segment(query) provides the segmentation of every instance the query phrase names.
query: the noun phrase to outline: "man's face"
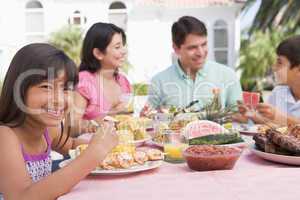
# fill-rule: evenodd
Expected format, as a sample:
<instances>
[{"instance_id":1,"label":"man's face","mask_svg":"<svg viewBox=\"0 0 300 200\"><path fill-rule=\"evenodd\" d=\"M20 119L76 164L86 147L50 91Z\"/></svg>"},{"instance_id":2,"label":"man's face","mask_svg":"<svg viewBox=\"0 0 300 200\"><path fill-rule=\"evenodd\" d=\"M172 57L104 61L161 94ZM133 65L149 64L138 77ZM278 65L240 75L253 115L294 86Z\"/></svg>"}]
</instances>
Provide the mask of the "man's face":
<instances>
[{"instance_id":1,"label":"man's face","mask_svg":"<svg viewBox=\"0 0 300 200\"><path fill-rule=\"evenodd\" d=\"M179 47L178 47L174 44L173 43L173 47L179 59L182 66L185 70L197 71L202 68L206 60L208 52L207 40L207 36L201 36L193 34L188 34L183 44Z\"/></svg>"}]
</instances>

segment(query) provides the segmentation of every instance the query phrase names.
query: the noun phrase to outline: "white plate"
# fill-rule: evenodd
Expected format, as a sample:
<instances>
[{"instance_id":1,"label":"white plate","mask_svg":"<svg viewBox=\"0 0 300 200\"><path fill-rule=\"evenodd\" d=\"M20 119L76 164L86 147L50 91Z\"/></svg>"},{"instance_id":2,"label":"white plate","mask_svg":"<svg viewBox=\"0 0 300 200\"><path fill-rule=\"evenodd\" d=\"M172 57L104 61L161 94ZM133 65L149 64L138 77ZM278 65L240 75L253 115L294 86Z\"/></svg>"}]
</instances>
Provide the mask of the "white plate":
<instances>
[{"instance_id":1,"label":"white plate","mask_svg":"<svg viewBox=\"0 0 300 200\"><path fill-rule=\"evenodd\" d=\"M151 145L154 145L158 147L162 147L163 149L163 144L158 142L156 142L152 140L150 142Z\"/></svg>"},{"instance_id":2,"label":"white plate","mask_svg":"<svg viewBox=\"0 0 300 200\"><path fill-rule=\"evenodd\" d=\"M136 165L130 168L126 169L116 169L112 170L98 169L95 170L90 173L92 175L123 175L128 174L145 171L157 168L161 166L163 162L162 160L157 160L159 161L149 161L147 162L143 165ZM61 168L65 167L69 162L70 164L71 159L63 161L60 164L59 162L59 167Z\"/></svg>"},{"instance_id":3,"label":"white plate","mask_svg":"<svg viewBox=\"0 0 300 200\"><path fill-rule=\"evenodd\" d=\"M146 142L151 140L153 138L150 136L144 139L139 140L135 140L131 143L133 144L137 147L141 146Z\"/></svg>"},{"instance_id":4,"label":"white plate","mask_svg":"<svg viewBox=\"0 0 300 200\"><path fill-rule=\"evenodd\" d=\"M250 149L252 153L253 153L258 156L266 160L268 160L274 162L286 164L293 165L300 165L300 156L289 156L276 154L268 153L258 150L255 145L252 145Z\"/></svg>"},{"instance_id":5,"label":"white plate","mask_svg":"<svg viewBox=\"0 0 300 200\"><path fill-rule=\"evenodd\" d=\"M244 148L249 145L247 144L248 143L244 141L244 142L235 143L231 144L224 144L219 146L222 146L235 147Z\"/></svg>"},{"instance_id":6,"label":"white plate","mask_svg":"<svg viewBox=\"0 0 300 200\"><path fill-rule=\"evenodd\" d=\"M169 123L172 119L173 121L173 114L171 113L157 113L153 114L151 118L155 121L160 121Z\"/></svg>"},{"instance_id":7,"label":"white plate","mask_svg":"<svg viewBox=\"0 0 300 200\"><path fill-rule=\"evenodd\" d=\"M258 129L259 125L251 125L238 123L234 123L233 126L234 129L238 130L241 134L248 135L252 136L259 132Z\"/></svg>"}]
</instances>

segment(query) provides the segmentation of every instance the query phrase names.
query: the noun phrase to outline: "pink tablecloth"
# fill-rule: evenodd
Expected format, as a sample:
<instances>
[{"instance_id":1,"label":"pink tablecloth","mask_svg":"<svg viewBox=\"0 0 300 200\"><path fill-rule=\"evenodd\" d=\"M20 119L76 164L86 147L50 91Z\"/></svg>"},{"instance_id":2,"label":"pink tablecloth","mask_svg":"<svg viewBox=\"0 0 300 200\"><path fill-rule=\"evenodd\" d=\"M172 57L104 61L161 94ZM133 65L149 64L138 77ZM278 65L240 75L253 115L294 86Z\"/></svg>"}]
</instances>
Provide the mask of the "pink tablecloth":
<instances>
[{"instance_id":1,"label":"pink tablecloth","mask_svg":"<svg viewBox=\"0 0 300 200\"><path fill-rule=\"evenodd\" d=\"M69 193L59 198L59 200L114 200L118 199L127 200L142 200L155 199L164 200L168 199L173 200L193 199L220 200L259 200L263 199L276 200L300 200L300 169L296 167L281 165L262 160L249 152L245 150L242 156L237 163L233 170L221 171L199 172L192 171L187 168L186 164L176 164L164 163L159 169L141 173L123 176L105 176L89 177L82 181Z\"/></svg>"}]
</instances>

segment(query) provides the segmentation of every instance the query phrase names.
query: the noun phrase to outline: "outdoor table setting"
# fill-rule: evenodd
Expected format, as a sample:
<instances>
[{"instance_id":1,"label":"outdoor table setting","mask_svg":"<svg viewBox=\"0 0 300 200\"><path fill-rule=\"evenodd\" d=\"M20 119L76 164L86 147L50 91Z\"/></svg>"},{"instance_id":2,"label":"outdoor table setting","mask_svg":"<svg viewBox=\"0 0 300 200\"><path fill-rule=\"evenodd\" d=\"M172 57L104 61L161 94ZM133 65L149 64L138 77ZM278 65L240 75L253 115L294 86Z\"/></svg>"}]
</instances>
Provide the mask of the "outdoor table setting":
<instances>
[{"instance_id":1,"label":"outdoor table setting","mask_svg":"<svg viewBox=\"0 0 300 200\"><path fill-rule=\"evenodd\" d=\"M163 162L161 166L155 169L143 172L114 176L116 175L99 175L89 176L75 187L67 194L57 199L62 200L74 199L79 200L87 200L103 198L104 199L175 199L198 198L198 197L212 199L260 199L264 196L269 198L282 199L298 199L300 194L298 187L298 181L295 177L300 176L300 172L297 167L272 163L261 159L253 154L246 148L232 170L206 171L199 172L189 169L186 163L172 164L174 163Z\"/></svg>"},{"instance_id":2,"label":"outdoor table setting","mask_svg":"<svg viewBox=\"0 0 300 200\"><path fill-rule=\"evenodd\" d=\"M70 199L85 200L104 198L105 199L173 199L198 198L219 199L260 199L264 196L279 199L298 199L300 192L295 177L300 176L298 150L273 143L270 133L287 134L288 128L283 128L274 130L270 130L268 126L263 125L254 125L255 128L250 127L251 133L243 134L243 124L228 123L222 124L202 119L203 113L186 113L180 114L176 113L177 117L170 117L170 113L156 113L152 118L142 117L136 117L128 115L118 115L108 119L119 122L116 125L121 143L114 150L112 155L102 163L87 177L76 186L67 194L57 199L66 200ZM87 146L80 146L75 151L73 156L79 155ZM59 167L64 167L69 161L64 161Z\"/></svg>"}]
</instances>

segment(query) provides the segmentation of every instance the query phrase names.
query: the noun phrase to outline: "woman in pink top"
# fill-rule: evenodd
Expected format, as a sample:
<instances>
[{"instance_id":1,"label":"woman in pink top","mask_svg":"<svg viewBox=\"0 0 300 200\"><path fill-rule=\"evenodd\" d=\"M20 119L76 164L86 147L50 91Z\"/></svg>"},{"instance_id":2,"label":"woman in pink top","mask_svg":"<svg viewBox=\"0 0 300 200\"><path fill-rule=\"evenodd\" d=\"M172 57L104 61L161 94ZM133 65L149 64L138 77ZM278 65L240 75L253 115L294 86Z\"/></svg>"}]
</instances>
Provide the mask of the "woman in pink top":
<instances>
[{"instance_id":1,"label":"woman in pink top","mask_svg":"<svg viewBox=\"0 0 300 200\"><path fill-rule=\"evenodd\" d=\"M94 120L100 123L103 117L108 114L112 114L124 111L128 102L124 101L131 93L130 83L125 76L119 73L119 68L123 65L126 58L126 48L125 50L126 37L124 31L120 28L112 24L104 23L96 23L88 30L83 43L79 77L79 82L77 86L75 98L75 131L78 133L86 130L86 123L77 123L85 120ZM81 124L81 128L77 126Z\"/></svg>"}]
</instances>

